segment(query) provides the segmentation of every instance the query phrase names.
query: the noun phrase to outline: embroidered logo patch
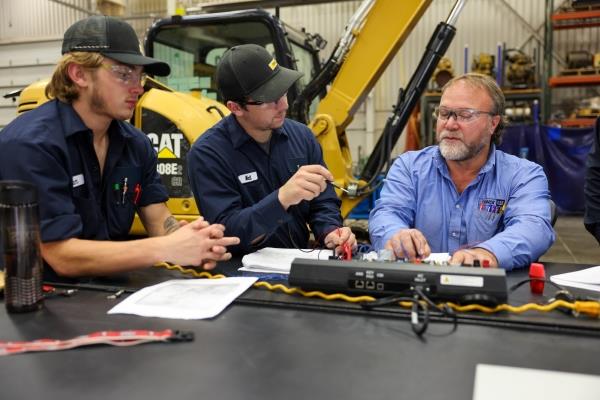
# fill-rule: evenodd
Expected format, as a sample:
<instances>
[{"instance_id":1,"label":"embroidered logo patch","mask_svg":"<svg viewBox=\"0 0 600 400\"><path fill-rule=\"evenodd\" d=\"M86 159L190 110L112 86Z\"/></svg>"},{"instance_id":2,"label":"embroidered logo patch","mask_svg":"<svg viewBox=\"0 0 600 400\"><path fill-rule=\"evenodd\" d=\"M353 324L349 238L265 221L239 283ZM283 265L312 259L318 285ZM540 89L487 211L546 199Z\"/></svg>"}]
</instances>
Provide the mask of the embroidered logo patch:
<instances>
[{"instance_id":1,"label":"embroidered logo patch","mask_svg":"<svg viewBox=\"0 0 600 400\"><path fill-rule=\"evenodd\" d=\"M277 66L278 65L276 59L275 61L274 57L268 65L269 66L271 70L275 70L275 69Z\"/></svg>"},{"instance_id":2,"label":"embroidered logo patch","mask_svg":"<svg viewBox=\"0 0 600 400\"><path fill-rule=\"evenodd\" d=\"M493 215L497 214L502 215L505 210L507 202L503 199L484 198L480 199L478 207L479 211L486 212Z\"/></svg>"}]
</instances>

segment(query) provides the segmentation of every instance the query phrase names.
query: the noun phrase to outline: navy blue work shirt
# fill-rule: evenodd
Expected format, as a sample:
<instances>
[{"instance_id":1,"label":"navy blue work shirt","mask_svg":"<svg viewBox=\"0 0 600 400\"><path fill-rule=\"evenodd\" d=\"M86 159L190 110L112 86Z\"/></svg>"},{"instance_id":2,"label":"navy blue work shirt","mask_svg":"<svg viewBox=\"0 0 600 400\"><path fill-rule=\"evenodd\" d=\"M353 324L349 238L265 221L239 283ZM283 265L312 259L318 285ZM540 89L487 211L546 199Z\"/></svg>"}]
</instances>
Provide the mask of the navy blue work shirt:
<instances>
[{"instance_id":1,"label":"navy blue work shirt","mask_svg":"<svg viewBox=\"0 0 600 400\"><path fill-rule=\"evenodd\" d=\"M191 186L200 211L208 222L225 224L227 235L240 237L240 244L229 249L234 254L246 254L264 247L295 248L307 248L309 233L307 223L311 227L316 239L322 244L326 235L334 229L341 226L340 201L331 185L312 201L304 201L285 210L278 199L278 191L296 172L302 165L324 164L321 147L310 130L303 124L287 119L281 128L273 130L268 154L259 145L239 124L233 114L225 118L197 139L188 154L187 161ZM265 239L254 245L249 244L261 235L265 235Z\"/></svg>"},{"instance_id":2,"label":"navy blue work shirt","mask_svg":"<svg viewBox=\"0 0 600 400\"><path fill-rule=\"evenodd\" d=\"M94 240L121 240L127 237L137 208L166 201L168 194L156 170L157 156L145 134L127 122L113 120L108 130L110 142L102 174L93 144L93 133L83 122L71 105L53 100L18 117L0 132L0 179L17 179L34 183L38 188L41 235L42 243L74 238Z\"/></svg>"}]
</instances>

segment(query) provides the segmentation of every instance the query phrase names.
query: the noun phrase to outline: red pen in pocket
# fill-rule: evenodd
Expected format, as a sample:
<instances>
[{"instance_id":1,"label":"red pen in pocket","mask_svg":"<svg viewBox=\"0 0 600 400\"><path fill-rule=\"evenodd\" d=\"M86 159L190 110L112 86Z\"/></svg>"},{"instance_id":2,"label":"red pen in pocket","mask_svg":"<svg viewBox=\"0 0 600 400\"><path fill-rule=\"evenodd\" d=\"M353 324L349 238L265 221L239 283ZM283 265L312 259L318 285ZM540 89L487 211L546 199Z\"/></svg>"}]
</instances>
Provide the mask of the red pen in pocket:
<instances>
[{"instance_id":1,"label":"red pen in pocket","mask_svg":"<svg viewBox=\"0 0 600 400\"><path fill-rule=\"evenodd\" d=\"M141 185L138 183L137 183L134 188L134 205L138 205L141 194L142 188L141 190Z\"/></svg>"}]
</instances>

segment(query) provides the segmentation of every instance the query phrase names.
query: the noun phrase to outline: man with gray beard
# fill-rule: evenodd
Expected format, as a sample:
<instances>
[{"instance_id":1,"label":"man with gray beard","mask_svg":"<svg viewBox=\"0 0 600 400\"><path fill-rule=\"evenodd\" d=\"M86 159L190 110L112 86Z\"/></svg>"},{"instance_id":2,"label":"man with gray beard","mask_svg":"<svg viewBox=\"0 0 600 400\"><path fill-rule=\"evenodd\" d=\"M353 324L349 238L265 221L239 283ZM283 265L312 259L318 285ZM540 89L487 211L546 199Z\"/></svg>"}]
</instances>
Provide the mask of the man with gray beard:
<instances>
[{"instance_id":1,"label":"man with gray beard","mask_svg":"<svg viewBox=\"0 0 600 400\"><path fill-rule=\"evenodd\" d=\"M528 265L547 251L556 238L551 223L550 199L547 178L539 165L495 149L500 142L504 123L505 96L494 80L484 75L471 73L454 78L443 87L440 105L435 110L438 145L405 153L396 160L387 174L380 197L370 215L369 228L372 243L375 249L390 249L397 258L417 259L426 257L431 253L447 252L451 254L450 264L472 265L478 263L483 266L500 267L508 270Z\"/></svg>"}]
</instances>

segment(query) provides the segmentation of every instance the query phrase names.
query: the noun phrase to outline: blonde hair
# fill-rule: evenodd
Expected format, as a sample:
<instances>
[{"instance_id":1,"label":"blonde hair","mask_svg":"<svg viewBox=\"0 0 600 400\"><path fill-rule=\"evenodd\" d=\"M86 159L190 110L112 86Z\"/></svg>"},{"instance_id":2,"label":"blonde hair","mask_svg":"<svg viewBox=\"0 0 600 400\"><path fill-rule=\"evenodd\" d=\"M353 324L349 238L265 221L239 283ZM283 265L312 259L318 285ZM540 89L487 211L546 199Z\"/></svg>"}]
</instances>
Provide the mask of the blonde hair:
<instances>
[{"instance_id":1,"label":"blonde hair","mask_svg":"<svg viewBox=\"0 0 600 400\"><path fill-rule=\"evenodd\" d=\"M101 64L104 58L100 53L90 52L71 52L64 54L59 61L54 71L51 79L45 90L45 94L49 98L53 97L65 103L71 103L79 97L79 90L77 86L71 79L68 74L68 68L69 64L74 63L82 66L86 68L98 68Z\"/></svg>"},{"instance_id":2,"label":"blonde hair","mask_svg":"<svg viewBox=\"0 0 600 400\"><path fill-rule=\"evenodd\" d=\"M450 86L459 81L464 81L474 87L484 89L488 94L492 102L493 109L490 111L494 114L500 116L500 120L492 136L491 141L497 145L501 143L503 131L507 122L507 117L504 115L505 111L505 97L501 89L493 78L487 75L476 73L469 73L455 77L447 82L442 89L442 95Z\"/></svg>"}]
</instances>

